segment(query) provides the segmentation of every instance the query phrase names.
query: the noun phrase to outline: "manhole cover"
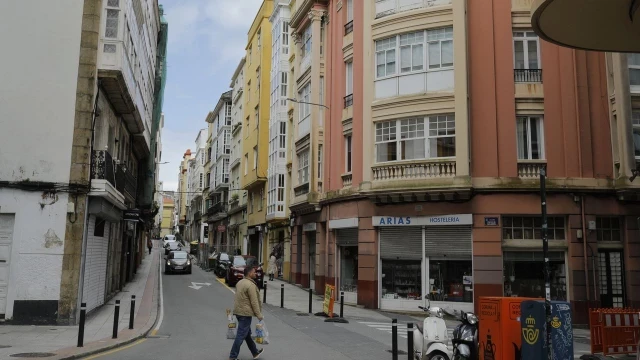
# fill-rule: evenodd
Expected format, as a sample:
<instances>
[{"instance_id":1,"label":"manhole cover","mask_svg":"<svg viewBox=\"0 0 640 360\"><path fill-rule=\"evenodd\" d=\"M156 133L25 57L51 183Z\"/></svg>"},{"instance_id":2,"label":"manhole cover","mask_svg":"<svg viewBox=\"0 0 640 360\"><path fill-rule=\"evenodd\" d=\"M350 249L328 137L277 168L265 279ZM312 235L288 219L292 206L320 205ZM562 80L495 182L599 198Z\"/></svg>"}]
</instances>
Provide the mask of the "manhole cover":
<instances>
[{"instance_id":1,"label":"manhole cover","mask_svg":"<svg viewBox=\"0 0 640 360\"><path fill-rule=\"evenodd\" d=\"M407 353L407 352L403 350L399 350L397 351L399 355L406 355ZM390 349L388 350L387 351L387 352L392 353L392 350Z\"/></svg>"},{"instance_id":2,"label":"manhole cover","mask_svg":"<svg viewBox=\"0 0 640 360\"><path fill-rule=\"evenodd\" d=\"M57 354L51 353L17 353L19 354L14 354L10 355L10 357L27 358L42 358L55 356Z\"/></svg>"}]
</instances>

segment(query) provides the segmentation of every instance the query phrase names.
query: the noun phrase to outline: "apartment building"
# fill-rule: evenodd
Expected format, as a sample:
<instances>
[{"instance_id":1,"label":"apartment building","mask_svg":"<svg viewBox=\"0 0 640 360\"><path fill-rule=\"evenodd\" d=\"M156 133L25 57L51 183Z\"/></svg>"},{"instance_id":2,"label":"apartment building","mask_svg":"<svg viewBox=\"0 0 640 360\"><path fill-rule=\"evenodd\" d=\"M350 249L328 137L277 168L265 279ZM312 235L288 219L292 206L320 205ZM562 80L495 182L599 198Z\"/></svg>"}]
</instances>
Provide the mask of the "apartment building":
<instances>
[{"instance_id":1,"label":"apartment building","mask_svg":"<svg viewBox=\"0 0 640 360\"><path fill-rule=\"evenodd\" d=\"M200 243L208 243L208 232L206 218L206 214L203 222L203 215L206 211L204 207L206 195L205 188L205 177L206 149L208 133L208 128L200 130L195 140L195 157L189 160L187 173L189 186L187 197L187 202L189 218L189 225L190 231L187 236L188 242L197 241Z\"/></svg>"},{"instance_id":2,"label":"apartment building","mask_svg":"<svg viewBox=\"0 0 640 360\"><path fill-rule=\"evenodd\" d=\"M271 26L269 18L273 10L273 0L265 0L258 11L248 33L248 40L246 50L246 60L244 78L245 82L243 99L245 99L244 111L243 140L243 163L241 187L248 192L248 216L247 225L248 241L247 254L256 256L260 262L267 257L268 247L264 240L267 231L266 224L267 167L269 143L270 85L269 76L271 69Z\"/></svg>"},{"instance_id":3,"label":"apartment building","mask_svg":"<svg viewBox=\"0 0 640 360\"><path fill-rule=\"evenodd\" d=\"M191 150L187 149L184 154L178 170L178 190L176 198L176 209L178 217L177 228L178 226L178 233L184 238L186 238L186 234L188 227L187 221L188 219L187 210L189 185L188 170L188 164L191 157Z\"/></svg>"},{"instance_id":4,"label":"apartment building","mask_svg":"<svg viewBox=\"0 0 640 360\"><path fill-rule=\"evenodd\" d=\"M161 11L156 0L118 1L120 0L73 2L62 8L47 1L19 2L11 5L11 11L2 11L2 25L8 29L20 28L28 19L37 27L31 32L2 31L2 41L10 55L6 57L0 90L3 100L0 117L13 120L9 128L0 130L0 139L3 149L0 161L0 225L3 251L0 293L0 317L17 323L36 324L75 324L81 303L85 302L88 312L104 304L132 278L142 258L142 252L154 219L152 204L155 182L145 177L155 172L155 157L150 142L156 138L161 111L154 96L164 74L157 68L164 50L157 47L166 37L167 23L161 21ZM52 45L56 46L45 67L41 66L42 50Z\"/></svg>"},{"instance_id":5,"label":"apartment building","mask_svg":"<svg viewBox=\"0 0 640 360\"><path fill-rule=\"evenodd\" d=\"M268 249L269 253L273 252L280 263L280 274L288 281L290 273L290 246L291 242L289 212L289 189L291 182L291 177L287 167L288 105L290 66L289 68L290 42L289 26L290 16L289 1L280 0L275 2L272 14L269 19L272 28L271 43L270 101L269 132L268 175L267 207L266 216L268 227Z\"/></svg>"},{"instance_id":6,"label":"apartment building","mask_svg":"<svg viewBox=\"0 0 640 360\"><path fill-rule=\"evenodd\" d=\"M526 1L490 1L491 7L483 2L442 0L328 1L298 1L292 2L291 30L295 45L291 63L292 95L299 103L290 105L292 174L300 174L292 185L293 236L291 269L294 281L322 292L326 283L345 293L345 301L371 308L413 311L427 295L434 304L473 311L479 296L543 296L539 172L545 168L547 176L552 299L572 302L576 323L586 323L588 307L638 306L638 232L633 135L634 55L609 55L562 48L539 39L532 30ZM313 53L310 60L304 59L309 48ZM333 90L324 95L323 86Z\"/></svg>"},{"instance_id":7,"label":"apartment building","mask_svg":"<svg viewBox=\"0 0 640 360\"><path fill-rule=\"evenodd\" d=\"M243 144L244 100L243 96L244 92L244 77L246 58L242 57L232 77L230 85L232 92L231 115L232 119L231 132L230 181L228 215L227 237L234 248L241 250L241 254L246 255L248 250L247 225L247 192L241 189L242 158L243 156Z\"/></svg>"},{"instance_id":8,"label":"apartment building","mask_svg":"<svg viewBox=\"0 0 640 360\"><path fill-rule=\"evenodd\" d=\"M210 193L207 199L207 212L209 228L209 235L210 245L219 251L234 253L238 248L236 243L231 244L227 229L229 221L228 216L229 197L231 142L232 108L232 89L221 95L214 110L208 114L207 120L213 132L210 153L211 158L210 179Z\"/></svg>"},{"instance_id":9,"label":"apartment building","mask_svg":"<svg viewBox=\"0 0 640 360\"><path fill-rule=\"evenodd\" d=\"M162 239L166 235L174 233L174 212L175 206L174 195L167 192L162 194L163 198L162 203L162 210L161 208L162 219L160 229L160 236Z\"/></svg>"}]
</instances>

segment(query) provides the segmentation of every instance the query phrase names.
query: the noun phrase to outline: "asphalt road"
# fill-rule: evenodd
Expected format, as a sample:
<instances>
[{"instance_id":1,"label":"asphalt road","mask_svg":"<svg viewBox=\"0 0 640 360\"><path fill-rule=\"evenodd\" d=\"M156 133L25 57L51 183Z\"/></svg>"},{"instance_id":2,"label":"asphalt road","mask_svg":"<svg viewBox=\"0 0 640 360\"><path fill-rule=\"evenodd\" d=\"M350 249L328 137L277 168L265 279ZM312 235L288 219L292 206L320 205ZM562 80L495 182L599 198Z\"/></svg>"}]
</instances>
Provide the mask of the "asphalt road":
<instances>
[{"instance_id":1,"label":"asphalt road","mask_svg":"<svg viewBox=\"0 0 640 360\"><path fill-rule=\"evenodd\" d=\"M233 341L226 339L226 317L225 308L232 308L234 295L231 290L215 280L213 274L204 272L195 266L191 275L183 274L163 275L163 320L156 334L131 346L87 359L141 360L150 359L227 359ZM370 360L391 358L386 345L341 326L324 322L321 318L300 316L289 310L277 308L267 305L264 309L265 321L270 332L271 344L264 345L265 352L261 359L286 359L333 360L366 359ZM253 359L249 351L244 344L240 354L240 359ZM212 284L196 290L190 287L192 282Z\"/></svg>"}]
</instances>

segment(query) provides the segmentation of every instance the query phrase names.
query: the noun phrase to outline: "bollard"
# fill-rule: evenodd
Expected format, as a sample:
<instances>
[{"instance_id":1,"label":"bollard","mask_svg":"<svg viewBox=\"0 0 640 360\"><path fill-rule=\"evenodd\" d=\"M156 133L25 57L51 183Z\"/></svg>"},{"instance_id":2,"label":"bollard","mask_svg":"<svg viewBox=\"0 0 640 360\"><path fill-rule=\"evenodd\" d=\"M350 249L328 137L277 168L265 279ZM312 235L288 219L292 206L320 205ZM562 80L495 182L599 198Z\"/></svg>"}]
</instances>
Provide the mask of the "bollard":
<instances>
[{"instance_id":1,"label":"bollard","mask_svg":"<svg viewBox=\"0 0 640 360\"><path fill-rule=\"evenodd\" d=\"M113 328L112 338L117 340L118 328L119 318L120 300L116 300L115 303L114 317Z\"/></svg>"},{"instance_id":2,"label":"bollard","mask_svg":"<svg viewBox=\"0 0 640 360\"><path fill-rule=\"evenodd\" d=\"M309 298L308 302L309 310L309 314L313 313L312 312L312 302L313 292L311 288L309 288Z\"/></svg>"},{"instance_id":3,"label":"bollard","mask_svg":"<svg viewBox=\"0 0 640 360\"><path fill-rule=\"evenodd\" d=\"M398 360L398 350L397 335L398 337L397 330L397 319L392 319L392 360Z\"/></svg>"},{"instance_id":4,"label":"bollard","mask_svg":"<svg viewBox=\"0 0 640 360\"><path fill-rule=\"evenodd\" d=\"M78 338L77 347L83 347L84 337L84 332L86 313L86 303L81 303L81 307L79 325Z\"/></svg>"},{"instance_id":5,"label":"bollard","mask_svg":"<svg viewBox=\"0 0 640 360\"><path fill-rule=\"evenodd\" d=\"M280 307L283 308L284 308L284 284L281 284L281 302Z\"/></svg>"},{"instance_id":6,"label":"bollard","mask_svg":"<svg viewBox=\"0 0 640 360\"><path fill-rule=\"evenodd\" d=\"M413 322L412 324L411 322L407 324L408 329L407 330L407 336L408 354L407 359L409 360L413 360L414 353L413 334Z\"/></svg>"},{"instance_id":7,"label":"bollard","mask_svg":"<svg viewBox=\"0 0 640 360\"><path fill-rule=\"evenodd\" d=\"M132 295L131 298L130 318L129 321L129 329L134 329L134 325L135 307L135 295Z\"/></svg>"},{"instance_id":8,"label":"bollard","mask_svg":"<svg viewBox=\"0 0 640 360\"><path fill-rule=\"evenodd\" d=\"M263 296L263 303L266 304L267 296L267 281L264 281L264 287L263 291L264 289Z\"/></svg>"},{"instance_id":9,"label":"bollard","mask_svg":"<svg viewBox=\"0 0 640 360\"><path fill-rule=\"evenodd\" d=\"M344 293L345 292L341 291L340 302L340 318L343 318L344 299Z\"/></svg>"}]
</instances>

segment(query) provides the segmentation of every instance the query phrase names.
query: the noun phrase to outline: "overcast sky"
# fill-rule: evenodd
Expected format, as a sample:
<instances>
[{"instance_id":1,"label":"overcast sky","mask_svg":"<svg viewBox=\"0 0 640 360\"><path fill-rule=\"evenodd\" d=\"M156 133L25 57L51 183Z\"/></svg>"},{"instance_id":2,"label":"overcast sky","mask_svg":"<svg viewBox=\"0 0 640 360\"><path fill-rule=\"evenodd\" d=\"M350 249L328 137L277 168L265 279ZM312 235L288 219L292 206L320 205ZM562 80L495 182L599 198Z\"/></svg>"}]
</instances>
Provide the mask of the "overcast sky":
<instances>
[{"instance_id":1,"label":"overcast sky","mask_svg":"<svg viewBox=\"0 0 640 360\"><path fill-rule=\"evenodd\" d=\"M208 112L212 111L222 93L228 91L232 75L244 53L248 31L262 0L159 0L165 11L165 16L169 24L168 61L168 72L164 100L165 123L162 135L162 162L170 162L160 165L160 180L164 182L163 190L177 190L179 164L186 149L194 149L198 130L207 127L205 120Z\"/></svg>"}]
</instances>

